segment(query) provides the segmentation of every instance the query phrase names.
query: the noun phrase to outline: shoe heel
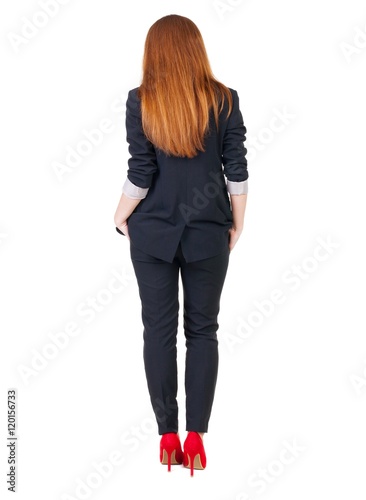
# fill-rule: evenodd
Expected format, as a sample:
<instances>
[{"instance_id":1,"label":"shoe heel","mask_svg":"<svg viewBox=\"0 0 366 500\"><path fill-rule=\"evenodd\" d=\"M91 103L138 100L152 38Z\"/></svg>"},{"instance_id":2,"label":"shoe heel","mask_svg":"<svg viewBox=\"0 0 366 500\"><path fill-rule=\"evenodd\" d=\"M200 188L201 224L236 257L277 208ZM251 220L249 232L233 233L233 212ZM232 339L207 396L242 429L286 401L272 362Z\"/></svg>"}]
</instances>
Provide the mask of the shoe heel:
<instances>
[{"instance_id":1,"label":"shoe heel","mask_svg":"<svg viewBox=\"0 0 366 500\"><path fill-rule=\"evenodd\" d=\"M171 470L171 465L181 464L183 460L183 454L180 443L179 438L175 433L169 433L162 436L160 447L160 462L165 465L167 464L169 473Z\"/></svg>"},{"instance_id":2,"label":"shoe heel","mask_svg":"<svg viewBox=\"0 0 366 500\"><path fill-rule=\"evenodd\" d=\"M198 433L192 432L190 431L184 444L184 459L183 464L185 467L190 469L190 476L194 476L194 469L202 470L205 469L207 460L202 440Z\"/></svg>"},{"instance_id":3,"label":"shoe heel","mask_svg":"<svg viewBox=\"0 0 366 500\"><path fill-rule=\"evenodd\" d=\"M193 476L194 474L194 459L192 459L192 456L188 454L188 462L190 470L190 476Z\"/></svg>"},{"instance_id":4,"label":"shoe heel","mask_svg":"<svg viewBox=\"0 0 366 500\"><path fill-rule=\"evenodd\" d=\"M190 469L190 475L193 476L194 474L194 469L198 470L202 470L206 467L203 467L200 454L198 452L196 455L192 455L188 453L187 452L185 462L187 463L186 467Z\"/></svg>"},{"instance_id":5,"label":"shoe heel","mask_svg":"<svg viewBox=\"0 0 366 500\"><path fill-rule=\"evenodd\" d=\"M163 456L162 459L161 463L165 465L166 463L168 467L168 472L172 471L171 470L171 465L173 464L177 464L180 462L177 462L175 458L176 450L174 449L173 451L169 452L164 448L162 451Z\"/></svg>"}]
</instances>

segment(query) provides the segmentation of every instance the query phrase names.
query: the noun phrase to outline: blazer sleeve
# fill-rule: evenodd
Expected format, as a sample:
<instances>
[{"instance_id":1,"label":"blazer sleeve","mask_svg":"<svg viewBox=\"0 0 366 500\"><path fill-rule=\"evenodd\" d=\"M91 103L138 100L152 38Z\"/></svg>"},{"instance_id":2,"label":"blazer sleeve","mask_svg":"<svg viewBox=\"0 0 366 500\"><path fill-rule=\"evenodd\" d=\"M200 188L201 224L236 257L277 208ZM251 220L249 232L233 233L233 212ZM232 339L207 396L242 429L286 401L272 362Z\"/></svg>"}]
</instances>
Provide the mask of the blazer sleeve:
<instances>
[{"instance_id":1,"label":"blazer sleeve","mask_svg":"<svg viewBox=\"0 0 366 500\"><path fill-rule=\"evenodd\" d=\"M244 124L242 115L239 104L239 97L237 91L231 89L233 97L233 106L232 111L228 119L223 141L222 162L225 175L227 179L227 189L229 193L233 195L246 194L248 191L248 180L249 174L247 168L247 161L246 156L247 150L244 145L247 130Z\"/></svg>"},{"instance_id":2,"label":"blazer sleeve","mask_svg":"<svg viewBox=\"0 0 366 500\"><path fill-rule=\"evenodd\" d=\"M152 143L146 137L143 131L141 113L141 103L135 92L129 90L128 97L126 103L126 138L129 145L129 152L131 156L128 161L128 165L127 178L123 187L123 192L131 198L145 198L152 183L154 174L157 169L157 162L155 149Z\"/></svg>"}]
</instances>

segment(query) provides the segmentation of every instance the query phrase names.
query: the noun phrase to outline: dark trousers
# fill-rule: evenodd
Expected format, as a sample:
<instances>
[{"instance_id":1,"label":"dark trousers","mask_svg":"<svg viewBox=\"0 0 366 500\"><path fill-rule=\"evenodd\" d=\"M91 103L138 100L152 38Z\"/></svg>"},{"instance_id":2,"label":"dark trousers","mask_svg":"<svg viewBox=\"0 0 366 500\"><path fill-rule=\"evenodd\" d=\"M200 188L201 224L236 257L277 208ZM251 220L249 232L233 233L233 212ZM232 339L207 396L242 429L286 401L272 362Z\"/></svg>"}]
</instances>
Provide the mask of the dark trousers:
<instances>
[{"instance_id":1,"label":"dark trousers","mask_svg":"<svg viewBox=\"0 0 366 500\"><path fill-rule=\"evenodd\" d=\"M190 263L185 261L180 244L172 264L148 255L131 245L131 257L138 284L142 308L143 336L143 356L148 388L160 435L169 432L178 432L177 375L177 349L176 345L179 307L178 296L179 270L181 275L184 300L183 325L186 342L185 383L186 405L186 431L207 432L213 402L218 370L218 343L217 334L218 324L217 319L220 307L220 298L227 271L230 253L229 248L217 256Z\"/></svg>"}]
</instances>

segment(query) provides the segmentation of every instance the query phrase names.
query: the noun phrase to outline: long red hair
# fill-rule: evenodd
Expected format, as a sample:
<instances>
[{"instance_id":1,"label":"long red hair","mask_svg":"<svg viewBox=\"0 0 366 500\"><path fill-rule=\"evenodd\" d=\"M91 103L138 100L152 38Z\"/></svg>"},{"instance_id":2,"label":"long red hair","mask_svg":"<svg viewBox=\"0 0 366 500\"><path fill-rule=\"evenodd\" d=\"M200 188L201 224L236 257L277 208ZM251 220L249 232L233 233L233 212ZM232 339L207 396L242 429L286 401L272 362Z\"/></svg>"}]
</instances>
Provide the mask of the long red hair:
<instances>
[{"instance_id":1,"label":"long red hair","mask_svg":"<svg viewBox=\"0 0 366 500\"><path fill-rule=\"evenodd\" d=\"M195 24L188 18L178 15L168 15L158 20L150 27L145 42L142 80L138 93L141 102L142 124L145 135L157 148L169 155L191 158L204 151L204 138L208 131L210 109L213 108L216 126L218 128L218 118L224 104L225 94L229 102L228 117L232 108L232 96L230 90L216 79L212 72L201 33Z\"/></svg>"}]
</instances>

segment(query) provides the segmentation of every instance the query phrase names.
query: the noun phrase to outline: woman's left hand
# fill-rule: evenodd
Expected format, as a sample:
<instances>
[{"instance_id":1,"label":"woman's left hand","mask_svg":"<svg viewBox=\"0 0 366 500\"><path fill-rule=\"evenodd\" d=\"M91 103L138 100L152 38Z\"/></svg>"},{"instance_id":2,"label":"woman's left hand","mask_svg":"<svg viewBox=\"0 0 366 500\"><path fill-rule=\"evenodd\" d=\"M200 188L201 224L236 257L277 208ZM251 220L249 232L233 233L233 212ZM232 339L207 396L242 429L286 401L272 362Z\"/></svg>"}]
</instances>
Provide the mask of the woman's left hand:
<instances>
[{"instance_id":1,"label":"woman's left hand","mask_svg":"<svg viewBox=\"0 0 366 500\"><path fill-rule=\"evenodd\" d=\"M128 225L126 221L119 226L118 227L119 230L126 236L129 241L130 239L128 231Z\"/></svg>"}]
</instances>

